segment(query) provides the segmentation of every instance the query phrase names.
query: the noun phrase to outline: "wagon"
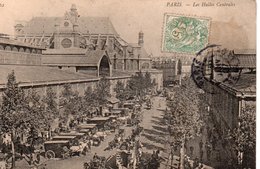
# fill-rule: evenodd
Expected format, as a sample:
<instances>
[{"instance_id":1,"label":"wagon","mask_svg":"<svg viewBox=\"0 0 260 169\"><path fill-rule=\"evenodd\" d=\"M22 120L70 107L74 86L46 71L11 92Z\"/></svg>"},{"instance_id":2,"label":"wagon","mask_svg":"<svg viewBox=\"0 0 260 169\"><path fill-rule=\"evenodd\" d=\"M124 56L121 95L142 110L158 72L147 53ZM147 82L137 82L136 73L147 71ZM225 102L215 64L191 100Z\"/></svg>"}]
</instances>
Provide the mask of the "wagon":
<instances>
[{"instance_id":1,"label":"wagon","mask_svg":"<svg viewBox=\"0 0 260 169\"><path fill-rule=\"evenodd\" d=\"M68 152L70 147L70 143L69 140L53 140L51 141L46 141L44 144L45 156L47 159L58 158L63 158L65 153L66 155ZM68 151L66 151L67 149Z\"/></svg>"},{"instance_id":2,"label":"wagon","mask_svg":"<svg viewBox=\"0 0 260 169\"><path fill-rule=\"evenodd\" d=\"M58 135L63 136L76 136L77 139L79 139L85 136L85 133L75 132L72 132L68 133L61 133Z\"/></svg>"},{"instance_id":3,"label":"wagon","mask_svg":"<svg viewBox=\"0 0 260 169\"><path fill-rule=\"evenodd\" d=\"M82 153L83 153L84 150L87 145L87 144L82 141L82 140L80 141L81 136L85 135L83 134L85 133L75 133L68 135L66 135L67 133L65 134L64 132L65 135L61 135L53 137L53 140L68 140L70 144L70 146L68 147L70 151L70 155L72 156L74 155L78 155L78 156Z\"/></svg>"}]
</instances>

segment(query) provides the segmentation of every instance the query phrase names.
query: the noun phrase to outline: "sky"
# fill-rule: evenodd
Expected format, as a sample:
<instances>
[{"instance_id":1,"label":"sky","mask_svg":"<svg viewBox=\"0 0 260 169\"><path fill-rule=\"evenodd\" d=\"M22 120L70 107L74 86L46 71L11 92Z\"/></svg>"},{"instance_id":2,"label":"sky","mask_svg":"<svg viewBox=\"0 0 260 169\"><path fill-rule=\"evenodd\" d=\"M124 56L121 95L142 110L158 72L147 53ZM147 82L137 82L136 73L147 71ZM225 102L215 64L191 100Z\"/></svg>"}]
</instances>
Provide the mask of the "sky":
<instances>
[{"instance_id":1,"label":"sky","mask_svg":"<svg viewBox=\"0 0 260 169\"><path fill-rule=\"evenodd\" d=\"M78 11L81 16L96 16L109 17L119 35L125 40L130 43L137 43L138 37L138 32L142 30L144 34L145 47L148 53L152 53L155 56L171 55L172 54L163 53L161 50L164 14L166 13L179 14L186 16L190 16L207 17L211 18L211 25L210 29L209 42L218 44L231 49L255 49L256 45L256 6L254 0L231 0L227 1L221 0L181 0L108 0L27 0L0 0L0 14L2 16L0 19L0 32L2 33L13 34L15 21L20 20L29 21L32 17L41 16L64 16L65 11L69 10L72 4L76 4ZM220 7L215 5L218 3L228 2L233 3L235 6L227 7ZM203 2L209 3L210 2L214 4L214 6L202 6ZM170 6L175 2L180 2L182 6ZM194 3L199 4L199 6L193 7Z\"/></svg>"}]
</instances>

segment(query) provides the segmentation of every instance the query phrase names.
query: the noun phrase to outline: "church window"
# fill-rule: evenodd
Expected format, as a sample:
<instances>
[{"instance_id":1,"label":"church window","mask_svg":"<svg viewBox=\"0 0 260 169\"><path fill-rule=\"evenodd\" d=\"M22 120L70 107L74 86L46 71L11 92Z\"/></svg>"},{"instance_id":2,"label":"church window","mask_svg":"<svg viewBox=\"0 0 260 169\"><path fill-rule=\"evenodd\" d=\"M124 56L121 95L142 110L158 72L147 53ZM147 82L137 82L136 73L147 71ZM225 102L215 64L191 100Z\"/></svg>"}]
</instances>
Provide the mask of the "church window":
<instances>
[{"instance_id":1,"label":"church window","mask_svg":"<svg viewBox=\"0 0 260 169\"><path fill-rule=\"evenodd\" d=\"M61 43L61 44L63 47L64 48L70 48L72 45L72 41L70 39L66 38L67 39L63 39Z\"/></svg>"},{"instance_id":2,"label":"church window","mask_svg":"<svg viewBox=\"0 0 260 169\"><path fill-rule=\"evenodd\" d=\"M69 22L64 22L64 26L67 27L69 26Z\"/></svg>"}]
</instances>

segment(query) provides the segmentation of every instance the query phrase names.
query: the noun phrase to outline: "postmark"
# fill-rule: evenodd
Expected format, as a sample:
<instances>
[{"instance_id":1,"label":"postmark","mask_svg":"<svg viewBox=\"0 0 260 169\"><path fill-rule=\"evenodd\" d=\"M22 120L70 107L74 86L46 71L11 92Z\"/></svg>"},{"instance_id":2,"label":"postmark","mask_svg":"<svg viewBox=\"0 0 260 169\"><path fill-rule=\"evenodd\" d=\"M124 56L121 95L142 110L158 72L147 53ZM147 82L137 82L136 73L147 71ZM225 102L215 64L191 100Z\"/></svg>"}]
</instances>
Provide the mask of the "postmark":
<instances>
[{"instance_id":1,"label":"postmark","mask_svg":"<svg viewBox=\"0 0 260 169\"><path fill-rule=\"evenodd\" d=\"M204 48L208 43L209 34L210 30L210 23L211 19L210 18L206 18L193 16L188 16L173 14L165 14L164 19L163 33L162 42L162 51L165 52L170 52L185 53L194 54Z\"/></svg>"},{"instance_id":2,"label":"postmark","mask_svg":"<svg viewBox=\"0 0 260 169\"><path fill-rule=\"evenodd\" d=\"M208 89L205 81L213 81L216 83L225 83L231 85L236 84L238 81L240 77L242 70L239 65L240 65L240 61L238 57L234 55L234 52L225 48L221 48L221 47L222 46L213 44L214 45L209 45L198 52L193 60L192 66L191 69L191 75L194 81L198 87L202 89L206 92L212 92L209 87Z\"/></svg>"}]
</instances>

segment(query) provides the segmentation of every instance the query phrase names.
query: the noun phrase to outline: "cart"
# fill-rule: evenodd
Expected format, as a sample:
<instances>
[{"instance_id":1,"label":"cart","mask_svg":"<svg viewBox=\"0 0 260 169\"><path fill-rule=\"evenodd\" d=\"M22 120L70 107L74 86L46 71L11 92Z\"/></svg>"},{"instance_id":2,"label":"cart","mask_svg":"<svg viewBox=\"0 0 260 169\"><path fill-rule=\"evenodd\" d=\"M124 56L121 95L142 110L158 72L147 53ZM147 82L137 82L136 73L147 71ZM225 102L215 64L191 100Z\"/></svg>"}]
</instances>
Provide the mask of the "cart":
<instances>
[{"instance_id":1,"label":"cart","mask_svg":"<svg viewBox=\"0 0 260 169\"><path fill-rule=\"evenodd\" d=\"M46 141L44 144L45 158L49 159L58 158L64 158L64 154L65 156L69 154L70 143L69 140L53 140L51 141Z\"/></svg>"}]
</instances>

